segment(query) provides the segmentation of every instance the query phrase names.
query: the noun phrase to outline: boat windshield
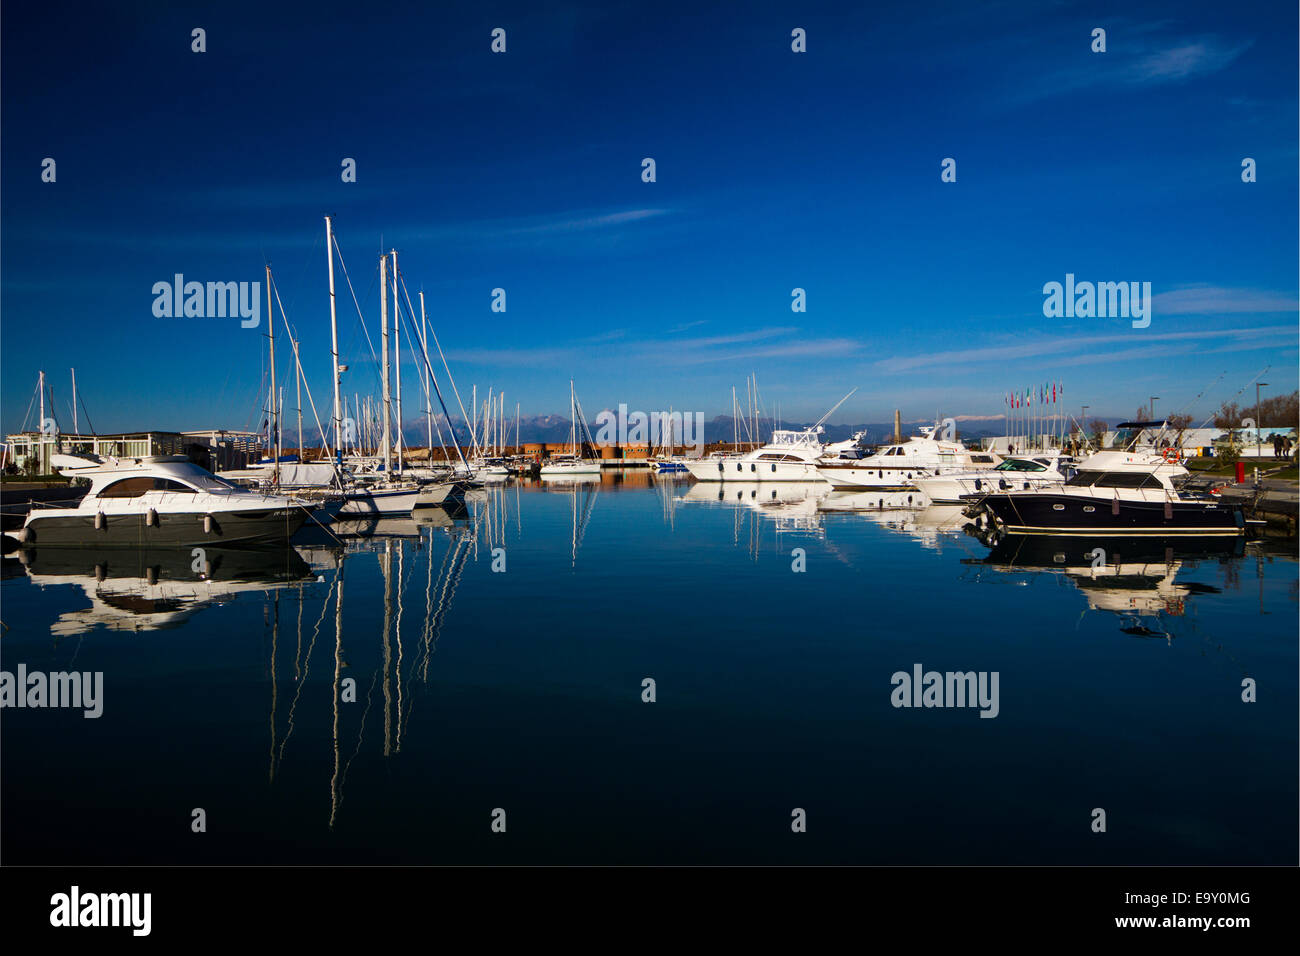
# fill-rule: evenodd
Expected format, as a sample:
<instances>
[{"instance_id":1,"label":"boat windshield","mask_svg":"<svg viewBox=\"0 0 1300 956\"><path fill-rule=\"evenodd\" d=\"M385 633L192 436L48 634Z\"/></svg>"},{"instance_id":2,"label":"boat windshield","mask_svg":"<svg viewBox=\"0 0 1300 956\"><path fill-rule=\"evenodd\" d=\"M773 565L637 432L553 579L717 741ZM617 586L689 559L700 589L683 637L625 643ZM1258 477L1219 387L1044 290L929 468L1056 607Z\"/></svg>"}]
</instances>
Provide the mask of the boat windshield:
<instances>
[{"instance_id":1,"label":"boat windshield","mask_svg":"<svg viewBox=\"0 0 1300 956\"><path fill-rule=\"evenodd\" d=\"M210 492L224 492L241 490L234 484L196 467L193 472L187 471L182 477L184 482L199 490Z\"/></svg>"},{"instance_id":2,"label":"boat windshield","mask_svg":"<svg viewBox=\"0 0 1300 956\"><path fill-rule=\"evenodd\" d=\"M1065 482L1066 486L1085 487L1093 485L1101 475L1101 472L1093 471L1080 471Z\"/></svg>"},{"instance_id":3,"label":"boat windshield","mask_svg":"<svg viewBox=\"0 0 1300 956\"><path fill-rule=\"evenodd\" d=\"M1100 488L1159 489L1165 487L1154 474L1138 472L1112 472L1082 471L1064 482L1067 486L1084 487L1095 486Z\"/></svg>"},{"instance_id":4,"label":"boat windshield","mask_svg":"<svg viewBox=\"0 0 1300 956\"><path fill-rule=\"evenodd\" d=\"M1042 472L1046 470L1045 466L1032 461L1021 459L1007 459L996 466L994 470L1004 472Z\"/></svg>"}]
</instances>

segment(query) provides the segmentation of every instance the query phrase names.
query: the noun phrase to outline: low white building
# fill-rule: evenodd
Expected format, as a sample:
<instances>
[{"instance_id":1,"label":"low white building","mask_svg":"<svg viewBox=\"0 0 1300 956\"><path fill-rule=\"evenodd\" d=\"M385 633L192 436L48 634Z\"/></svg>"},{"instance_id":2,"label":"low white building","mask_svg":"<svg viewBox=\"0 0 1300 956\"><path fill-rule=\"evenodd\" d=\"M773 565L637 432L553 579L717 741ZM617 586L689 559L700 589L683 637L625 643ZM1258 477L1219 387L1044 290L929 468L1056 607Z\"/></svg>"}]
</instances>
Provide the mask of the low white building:
<instances>
[{"instance_id":1,"label":"low white building","mask_svg":"<svg viewBox=\"0 0 1300 956\"><path fill-rule=\"evenodd\" d=\"M51 454L89 454L119 458L138 458L167 455L188 455L197 460L205 453L212 459L209 463L215 467L243 467L259 446L261 436L255 432L220 430L177 432L157 431L103 435L20 433L9 435L0 450L0 468L7 468L11 463L20 471L26 471L28 462L35 459L35 474L52 474Z\"/></svg>"}]
</instances>

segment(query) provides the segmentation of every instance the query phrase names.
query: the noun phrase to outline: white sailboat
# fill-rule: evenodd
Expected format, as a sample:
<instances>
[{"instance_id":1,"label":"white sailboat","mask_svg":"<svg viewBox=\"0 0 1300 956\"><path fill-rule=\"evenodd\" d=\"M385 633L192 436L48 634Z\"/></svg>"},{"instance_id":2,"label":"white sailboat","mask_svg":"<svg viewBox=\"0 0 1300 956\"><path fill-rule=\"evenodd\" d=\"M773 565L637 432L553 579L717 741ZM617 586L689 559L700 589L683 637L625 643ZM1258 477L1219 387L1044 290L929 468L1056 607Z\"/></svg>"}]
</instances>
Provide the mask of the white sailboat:
<instances>
[{"instance_id":1,"label":"white sailboat","mask_svg":"<svg viewBox=\"0 0 1300 956\"><path fill-rule=\"evenodd\" d=\"M571 405L571 444L573 455L555 456L541 467L540 474L542 478L566 478L583 475L600 475L600 463L596 460L583 458L578 438L578 422L581 411L574 388L572 379L570 383ZM583 430L587 431L585 419L583 419Z\"/></svg>"}]
</instances>

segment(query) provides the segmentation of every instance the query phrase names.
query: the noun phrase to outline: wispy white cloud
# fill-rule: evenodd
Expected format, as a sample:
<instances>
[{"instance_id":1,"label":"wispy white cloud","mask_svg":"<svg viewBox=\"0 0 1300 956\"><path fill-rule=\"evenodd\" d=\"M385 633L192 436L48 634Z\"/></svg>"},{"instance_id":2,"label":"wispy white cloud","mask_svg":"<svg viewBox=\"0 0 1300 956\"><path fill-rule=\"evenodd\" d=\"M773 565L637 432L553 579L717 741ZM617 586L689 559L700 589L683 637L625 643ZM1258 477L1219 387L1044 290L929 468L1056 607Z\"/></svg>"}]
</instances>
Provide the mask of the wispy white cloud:
<instances>
[{"instance_id":1,"label":"wispy white cloud","mask_svg":"<svg viewBox=\"0 0 1300 956\"><path fill-rule=\"evenodd\" d=\"M1267 326L1263 327L1159 333L1135 330L1130 334L1063 336L989 347L932 352L886 358L872 364L883 372L909 372L924 368L963 367L979 366L984 363L1060 355L1064 353L1073 353L1066 359L1054 359L1054 364L1091 364L1133 357L1132 349L1146 349L1157 343L1187 342L1187 351L1195 351L1198 345L1214 344L1216 350L1222 349L1222 339L1237 342L1246 347L1277 347L1276 339L1281 336L1296 337L1296 326ZM1086 352L1088 348L1121 343L1129 348Z\"/></svg>"},{"instance_id":2,"label":"wispy white cloud","mask_svg":"<svg viewBox=\"0 0 1300 956\"><path fill-rule=\"evenodd\" d=\"M795 327L770 327L726 335L698 338L674 340L670 342L658 342L653 343L675 352L691 349L707 349L719 346L730 345L794 334L800 330Z\"/></svg>"},{"instance_id":3,"label":"wispy white cloud","mask_svg":"<svg viewBox=\"0 0 1300 956\"><path fill-rule=\"evenodd\" d=\"M602 360L654 364L686 365L769 358L799 358L845 356L859 351L862 343L846 338L811 339L799 337L797 327L771 327L713 336L678 339L627 339L620 330L591 337L572 347L459 348L448 353L449 360L484 365L546 365L563 368L591 361L596 357Z\"/></svg>"},{"instance_id":4,"label":"wispy white cloud","mask_svg":"<svg viewBox=\"0 0 1300 956\"><path fill-rule=\"evenodd\" d=\"M1017 90L1008 98L1011 103L1024 104L1093 88L1139 88L1178 83L1219 72L1227 68L1253 44L1250 40L1234 42L1212 35L1189 37L1159 37L1153 25L1126 30L1122 23L1113 23L1108 33L1107 53L1090 55L1088 65L1030 75L1034 67L1027 67L1017 72Z\"/></svg>"},{"instance_id":5,"label":"wispy white cloud","mask_svg":"<svg viewBox=\"0 0 1300 956\"><path fill-rule=\"evenodd\" d=\"M449 349L446 354L448 362L488 366L538 366L569 367L575 365L582 357L581 351L575 348L491 348Z\"/></svg>"},{"instance_id":6,"label":"wispy white cloud","mask_svg":"<svg viewBox=\"0 0 1300 956\"><path fill-rule=\"evenodd\" d=\"M581 340L583 343L596 344L619 340L625 338L628 330L620 328L621 329L614 329L585 338Z\"/></svg>"},{"instance_id":7,"label":"wispy white cloud","mask_svg":"<svg viewBox=\"0 0 1300 956\"><path fill-rule=\"evenodd\" d=\"M1207 285L1196 285L1157 294L1152 299L1153 314L1162 315L1191 314L1227 314L1295 312L1300 305L1295 294L1253 289L1220 287Z\"/></svg>"},{"instance_id":8,"label":"wispy white cloud","mask_svg":"<svg viewBox=\"0 0 1300 956\"><path fill-rule=\"evenodd\" d=\"M504 233L514 235L525 235L575 232L612 227L667 215L670 210L649 208L630 210L602 215L575 217L564 217L555 220L528 225L504 228Z\"/></svg>"},{"instance_id":9,"label":"wispy white cloud","mask_svg":"<svg viewBox=\"0 0 1300 956\"><path fill-rule=\"evenodd\" d=\"M388 224L377 229L353 226L344 230L343 249L348 251L348 237L367 240L371 232L385 237L385 245L428 241L498 243L513 241L525 244L549 238L555 240L567 235L615 233L619 229L670 215L671 209L646 208L600 213L577 209L553 214L503 219ZM228 230L199 231L161 230L144 233L126 233L107 225L102 229L81 227L57 232L42 225L40 239L91 245L111 244L141 249L281 250L311 247L322 242L323 222L312 216L310 228L247 230L240 232ZM273 195L279 187L263 189L225 189L213 191L219 205L256 205L259 194ZM293 203L327 209L330 202L311 198L310 191L293 192Z\"/></svg>"},{"instance_id":10,"label":"wispy white cloud","mask_svg":"<svg viewBox=\"0 0 1300 956\"><path fill-rule=\"evenodd\" d=\"M683 364L699 364L703 363L775 358L786 359L818 357L842 357L849 356L861 349L861 343L849 338L828 338L824 339L802 339L785 343L779 343L746 349L709 353L674 355L675 360Z\"/></svg>"},{"instance_id":11,"label":"wispy white cloud","mask_svg":"<svg viewBox=\"0 0 1300 956\"><path fill-rule=\"evenodd\" d=\"M1121 74L1126 82L1139 85L1179 81L1196 75L1217 72L1232 63L1251 44L1245 43L1229 46L1213 38L1208 38L1184 43L1149 53L1130 66Z\"/></svg>"}]
</instances>

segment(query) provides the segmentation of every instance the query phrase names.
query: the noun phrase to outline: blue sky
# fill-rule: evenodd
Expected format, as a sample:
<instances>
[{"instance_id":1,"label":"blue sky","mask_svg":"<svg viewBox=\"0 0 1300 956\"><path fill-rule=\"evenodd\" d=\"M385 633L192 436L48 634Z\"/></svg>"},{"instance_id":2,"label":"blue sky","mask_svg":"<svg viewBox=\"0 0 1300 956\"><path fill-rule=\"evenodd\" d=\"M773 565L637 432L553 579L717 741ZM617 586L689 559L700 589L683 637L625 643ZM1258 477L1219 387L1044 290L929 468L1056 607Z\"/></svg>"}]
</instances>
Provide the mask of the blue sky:
<instances>
[{"instance_id":1,"label":"blue sky","mask_svg":"<svg viewBox=\"0 0 1300 956\"><path fill-rule=\"evenodd\" d=\"M1297 388L1297 7L1283 3L1021 3L972 4L455 4L111 4L76 14L7 4L3 12L0 298L0 413L5 431L18 428L43 367L65 422L71 366L97 430L257 427L266 329L242 329L237 319L155 318L152 285L163 280L260 281L269 258L322 414L330 391L323 215L331 214L373 336L378 327L377 255L395 246L412 295L421 287L459 385L502 388L525 415L567 412L571 376L590 418L603 406L729 412L731 387L756 372L766 407L789 419L815 419L854 385L860 389L832 420L1001 415L1006 390L1058 379L1071 409L1122 418L1155 394L1159 409L1208 416L1268 365L1266 395ZM1155 296L1150 327L1136 330L1126 318L1044 318L1042 286L1072 273L1087 281L1150 281ZM378 394L378 376L340 276L344 392ZM493 27L507 30L507 53L489 51ZM342 158L357 159L357 183L340 181ZM507 290L507 313L490 312L492 288ZM207 53L191 53L192 28L207 30ZM41 183L42 158L57 160L57 182ZM943 158L957 160L957 182L939 181ZM790 51L794 27L806 29L808 53ZM1241 182L1242 158L1256 160L1258 182ZM641 182L642 158L655 158L657 182ZM791 312L793 288L807 290L807 312ZM1107 30L1105 54L1090 51L1095 26ZM407 363L408 420L419 398Z\"/></svg>"}]
</instances>

